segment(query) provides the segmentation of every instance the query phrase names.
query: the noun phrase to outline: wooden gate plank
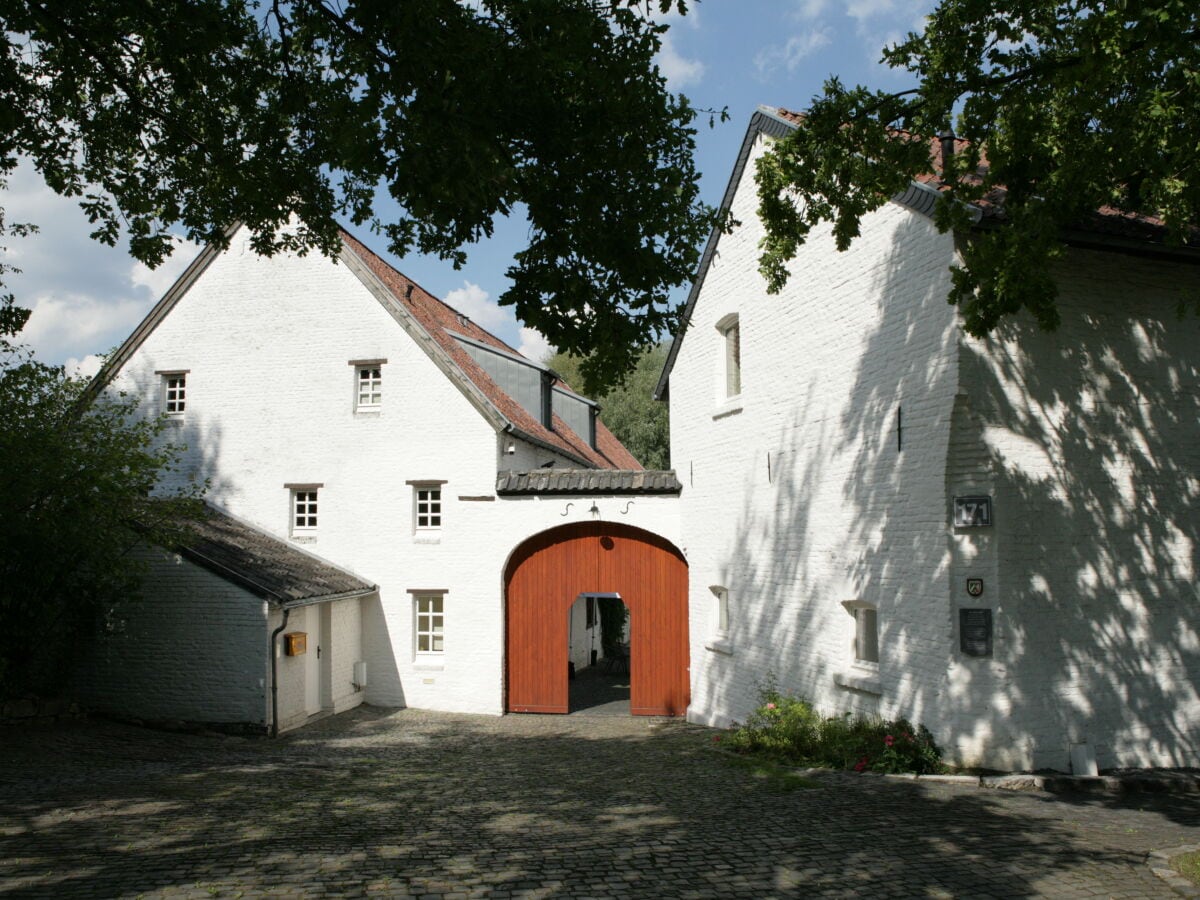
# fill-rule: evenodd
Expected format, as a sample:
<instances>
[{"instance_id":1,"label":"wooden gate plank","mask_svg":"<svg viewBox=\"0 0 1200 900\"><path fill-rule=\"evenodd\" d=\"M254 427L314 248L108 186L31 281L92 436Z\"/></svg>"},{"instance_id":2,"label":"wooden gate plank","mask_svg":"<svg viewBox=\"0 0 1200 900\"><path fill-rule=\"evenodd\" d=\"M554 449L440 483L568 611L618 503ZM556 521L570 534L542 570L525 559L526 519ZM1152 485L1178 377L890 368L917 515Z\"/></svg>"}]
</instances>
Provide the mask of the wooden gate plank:
<instances>
[{"instance_id":1,"label":"wooden gate plank","mask_svg":"<svg viewBox=\"0 0 1200 900\"><path fill-rule=\"evenodd\" d=\"M506 708L512 712L566 713L568 709L567 614L580 593L618 593L629 609L631 624L631 712L636 715L684 715L690 698L688 666L687 564L676 548L655 534L616 523L597 522L568 525L531 537L514 552L506 573L506 657L507 691Z\"/></svg>"}]
</instances>

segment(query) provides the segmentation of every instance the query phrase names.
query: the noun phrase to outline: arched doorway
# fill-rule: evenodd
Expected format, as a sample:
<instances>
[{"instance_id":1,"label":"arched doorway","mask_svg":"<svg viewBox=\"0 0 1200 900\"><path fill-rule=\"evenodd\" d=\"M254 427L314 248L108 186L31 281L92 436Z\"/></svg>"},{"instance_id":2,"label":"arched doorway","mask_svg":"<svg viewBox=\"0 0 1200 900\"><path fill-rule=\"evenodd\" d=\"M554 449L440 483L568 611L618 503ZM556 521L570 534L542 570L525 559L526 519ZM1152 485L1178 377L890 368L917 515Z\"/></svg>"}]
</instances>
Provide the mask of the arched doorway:
<instances>
[{"instance_id":1,"label":"arched doorway","mask_svg":"<svg viewBox=\"0 0 1200 900\"><path fill-rule=\"evenodd\" d=\"M618 593L630 612L630 708L632 715L685 715L690 698L688 624L688 570L681 553L669 542L650 532L612 522L587 522L562 526L529 538L514 551L505 572L506 610L506 709L511 712L568 713L567 611L581 593Z\"/></svg>"}]
</instances>

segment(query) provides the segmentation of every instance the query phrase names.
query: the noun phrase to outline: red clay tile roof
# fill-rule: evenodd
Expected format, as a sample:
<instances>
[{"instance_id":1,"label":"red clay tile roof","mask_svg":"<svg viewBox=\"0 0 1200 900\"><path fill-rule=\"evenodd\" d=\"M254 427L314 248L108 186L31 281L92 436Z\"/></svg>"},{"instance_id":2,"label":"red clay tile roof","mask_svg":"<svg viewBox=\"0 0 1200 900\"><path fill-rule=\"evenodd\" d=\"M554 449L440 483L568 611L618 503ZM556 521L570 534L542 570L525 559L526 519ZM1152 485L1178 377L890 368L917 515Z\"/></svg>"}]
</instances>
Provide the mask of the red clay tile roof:
<instances>
[{"instance_id":1,"label":"red clay tile roof","mask_svg":"<svg viewBox=\"0 0 1200 900\"><path fill-rule=\"evenodd\" d=\"M596 426L596 449L592 448L584 437L578 436L557 414L552 418L553 430L547 428L497 385L449 333L453 332L512 354L520 355L517 351L437 298L395 269L346 231L341 230L343 245L362 261L396 299L430 335L440 348L498 411L522 434L592 466L605 469L639 470L643 467L600 421Z\"/></svg>"},{"instance_id":2,"label":"red clay tile roof","mask_svg":"<svg viewBox=\"0 0 1200 900\"><path fill-rule=\"evenodd\" d=\"M1162 243L1166 235L1166 228L1161 219L1150 215L1126 212L1109 206L1102 206L1076 226L1081 230L1093 233ZM975 204L980 210L984 220L995 222L1005 221L1004 202L1006 191L1002 188L997 188ZM930 155L934 172L942 171L942 150L940 140L934 139L931 143ZM913 180L941 191L945 186L938 175L928 173L918 176ZM780 118L797 125L803 121L805 114L777 107L776 113ZM968 142L960 138L954 138L954 153L960 153L966 149ZM1195 235L1186 243L1190 246L1200 245L1200 235ZM981 166L986 167L987 163L986 154L981 154ZM911 137L911 133L896 129L897 134Z\"/></svg>"}]
</instances>

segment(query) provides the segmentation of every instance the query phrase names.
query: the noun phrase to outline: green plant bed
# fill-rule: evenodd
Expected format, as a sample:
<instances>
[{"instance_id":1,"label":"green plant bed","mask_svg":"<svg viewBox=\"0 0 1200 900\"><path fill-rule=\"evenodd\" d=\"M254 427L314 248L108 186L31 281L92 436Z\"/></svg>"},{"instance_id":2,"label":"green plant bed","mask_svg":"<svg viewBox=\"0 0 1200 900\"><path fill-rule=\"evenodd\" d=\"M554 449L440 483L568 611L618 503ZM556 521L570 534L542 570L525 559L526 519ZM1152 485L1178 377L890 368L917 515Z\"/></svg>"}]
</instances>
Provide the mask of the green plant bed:
<instances>
[{"instance_id":1,"label":"green plant bed","mask_svg":"<svg viewBox=\"0 0 1200 900\"><path fill-rule=\"evenodd\" d=\"M849 715L829 716L817 712L808 701L781 694L773 685L760 688L760 703L746 723L732 730L720 743L726 749L746 756L794 766L824 767L862 772L930 774L943 771L940 751L925 726L914 727L904 719L886 720Z\"/></svg>"},{"instance_id":2,"label":"green plant bed","mask_svg":"<svg viewBox=\"0 0 1200 900\"><path fill-rule=\"evenodd\" d=\"M1200 851L1195 851L1170 858L1170 867L1195 885L1200 886Z\"/></svg>"}]
</instances>

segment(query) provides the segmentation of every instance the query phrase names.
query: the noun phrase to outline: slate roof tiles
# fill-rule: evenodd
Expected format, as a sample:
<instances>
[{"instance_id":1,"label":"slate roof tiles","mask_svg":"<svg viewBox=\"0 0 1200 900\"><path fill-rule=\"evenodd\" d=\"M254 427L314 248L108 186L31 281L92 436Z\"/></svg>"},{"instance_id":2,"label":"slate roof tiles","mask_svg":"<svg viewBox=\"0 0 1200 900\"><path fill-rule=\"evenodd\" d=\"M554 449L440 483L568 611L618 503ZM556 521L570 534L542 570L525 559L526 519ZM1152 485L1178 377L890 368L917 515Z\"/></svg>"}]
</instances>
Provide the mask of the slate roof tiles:
<instances>
[{"instance_id":1,"label":"slate roof tiles","mask_svg":"<svg viewBox=\"0 0 1200 900\"><path fill-rule=\"evenodd\" d=\"M362 596L375 592L376 586L355 575L206 504L197 516L185 519L180 524L184 533L181 546L176 549L184 558L244 588L257 596L288 606L338 597Z\"/></svg>"}]
</instances>

